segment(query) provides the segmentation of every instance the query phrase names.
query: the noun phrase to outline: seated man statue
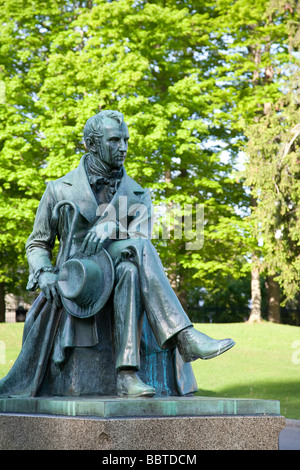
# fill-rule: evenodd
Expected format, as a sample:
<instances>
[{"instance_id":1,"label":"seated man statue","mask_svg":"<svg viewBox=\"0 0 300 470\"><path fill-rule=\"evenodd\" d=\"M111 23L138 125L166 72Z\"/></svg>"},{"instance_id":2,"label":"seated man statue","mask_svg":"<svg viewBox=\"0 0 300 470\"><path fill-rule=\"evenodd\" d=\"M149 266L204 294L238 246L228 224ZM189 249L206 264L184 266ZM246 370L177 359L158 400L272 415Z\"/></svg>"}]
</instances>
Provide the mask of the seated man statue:
<instances>
[{"instance_id":1,"label":"seated man statue","mask_svg":"<svg viewBox=\"0 0 300 470\"><path fill-rule=\"evenodd\" d=\"M168 280L156 251L151 241L152 213L150 194L126 174L124 166L128 145L129 133L122 114L116 111L105 110L90 118L84 127L84 142L88 153L83 156L78 167L63 177L48 184L37 211L34 227L26 245L30 273L28 290L41 289L41 293L28 313L24 329L23 348L10 374L0 382L0 394L18 395L35 394L43 381L54 372L49 365L49 355L60 365L73 348L97 348L98 343L107 344L114 351L106 370L113 370L115 374L116 395L123 397L153 397L156 393L156 385L146 383L140 374L142 329L145 320L157 346L162 351L175 348L184 364L199 359L210 359L226 351L236 343L230 339L216 340L196 330L183 309ZM84 366L85 381L92 381L96 370L93 359ZM59 250L54 267L51 260L56 237L59 241ZM109 309L110 327L105 326L107 319L103 311ZM60 366L60 380L65 380L66 369ZM103 372L102 382L109 379ZM106 338L99 338L104 330Z\"/></svg>"}]
</instances>

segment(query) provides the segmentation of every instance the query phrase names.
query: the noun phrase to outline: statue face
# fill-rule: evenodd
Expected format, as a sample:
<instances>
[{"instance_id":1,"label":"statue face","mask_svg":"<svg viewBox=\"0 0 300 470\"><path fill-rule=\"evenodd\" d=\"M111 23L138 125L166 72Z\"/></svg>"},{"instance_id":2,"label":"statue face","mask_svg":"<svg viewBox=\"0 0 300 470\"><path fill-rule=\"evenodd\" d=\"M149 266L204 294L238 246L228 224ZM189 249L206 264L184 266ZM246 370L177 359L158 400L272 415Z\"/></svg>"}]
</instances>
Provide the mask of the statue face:
<instances>
[{"instance_id":1,"label":"statue face","mask_svg":"<svg viewBox=\"0 0 300 470\"><path fill-rule=\"evenodd\" d=\"M106 119L103 131L103 136L101 140L98 145L101 144L101 158L102 162L106 165L108 169L120 169L124 163L127 154L129 134L128 129L126 124L122 123L121 127L118 122L113 119Z\"/></svg>"}]
</instances>

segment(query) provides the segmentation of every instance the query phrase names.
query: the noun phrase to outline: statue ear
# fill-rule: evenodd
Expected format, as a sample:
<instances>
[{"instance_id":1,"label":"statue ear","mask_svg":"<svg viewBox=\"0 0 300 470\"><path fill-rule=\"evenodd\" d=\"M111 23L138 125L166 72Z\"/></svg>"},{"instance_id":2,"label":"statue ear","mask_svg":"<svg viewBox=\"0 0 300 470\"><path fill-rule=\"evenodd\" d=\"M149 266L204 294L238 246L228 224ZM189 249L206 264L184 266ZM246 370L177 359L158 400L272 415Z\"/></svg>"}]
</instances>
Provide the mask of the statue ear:
<instances>
[{"instance_id":1,"label":"statue ear","mask_svg":"<svg viewBox=\"0 0 300 470\"><path fill-rule=\"evenodd\" d=\"M84 143L85 147L88 151L96 152L96 148L94 140L92 137L87 137Z\"/></svg>"}]
</instances>

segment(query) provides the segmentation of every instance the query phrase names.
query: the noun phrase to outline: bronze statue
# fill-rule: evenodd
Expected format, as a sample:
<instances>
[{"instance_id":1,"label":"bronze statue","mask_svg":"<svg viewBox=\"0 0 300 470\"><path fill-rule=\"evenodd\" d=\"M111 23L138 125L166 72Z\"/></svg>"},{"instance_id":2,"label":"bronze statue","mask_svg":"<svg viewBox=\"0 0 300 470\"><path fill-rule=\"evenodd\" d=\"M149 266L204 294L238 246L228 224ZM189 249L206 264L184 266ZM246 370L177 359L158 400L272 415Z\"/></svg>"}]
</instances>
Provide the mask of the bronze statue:
<instances>
[{"instance_id":1,"label":"bronze statue","mask_svg":"<svg viewBox=\"0 0 300 470\"><path fill-rule=\"evenodd\" d=\"M30 273L28 290L42 289L27 315L21 352L9 374L0 383L0 395L18 396L57 395L116 395L126 397L151 397L161 395L188 395L198 390L190 363L198 358L210 359L226 351L235 344L231 339L215 340L195 330L172 289L151 240L152 212L150 193L128 176L123 165L127 154L129 133L122 114L116 111L103 111L88 120L84 129L84 140L87 151L77 168L61 178L48 184L37 211L34 227L26 245ZM59 250L55 267L51 262L55 239L59 239Z\"/></svg>"}]
</instances>

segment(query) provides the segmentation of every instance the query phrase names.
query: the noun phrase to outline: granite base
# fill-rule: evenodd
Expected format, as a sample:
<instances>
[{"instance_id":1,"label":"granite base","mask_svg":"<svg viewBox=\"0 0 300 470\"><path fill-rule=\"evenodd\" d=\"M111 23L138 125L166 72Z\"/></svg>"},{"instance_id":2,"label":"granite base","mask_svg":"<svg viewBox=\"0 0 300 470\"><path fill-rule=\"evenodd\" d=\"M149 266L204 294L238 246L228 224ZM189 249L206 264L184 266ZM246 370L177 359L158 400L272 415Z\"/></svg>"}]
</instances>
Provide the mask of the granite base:
<instances>
[{"instance_id":1,"label":"granite base","mask_svg":"<svg viewBox=\"0 0 300 470\"><path fill-rule=\"evenodd\" d=\"M205 450L278 450L278 435L285 426L285 418L279 414L279 401L196 397L139 399L133 400L113 398L70 398L42 397L38 398L16 398L0 399L0 450L142 450L146 451Z\"/></svg>"}]
</instances>

